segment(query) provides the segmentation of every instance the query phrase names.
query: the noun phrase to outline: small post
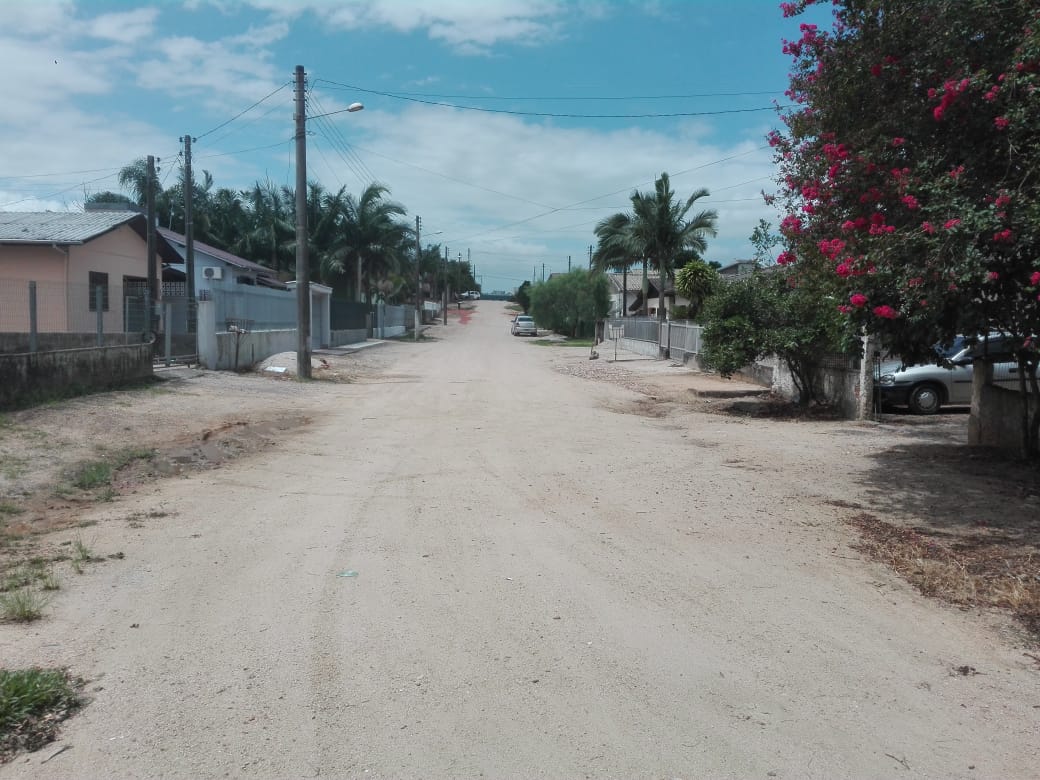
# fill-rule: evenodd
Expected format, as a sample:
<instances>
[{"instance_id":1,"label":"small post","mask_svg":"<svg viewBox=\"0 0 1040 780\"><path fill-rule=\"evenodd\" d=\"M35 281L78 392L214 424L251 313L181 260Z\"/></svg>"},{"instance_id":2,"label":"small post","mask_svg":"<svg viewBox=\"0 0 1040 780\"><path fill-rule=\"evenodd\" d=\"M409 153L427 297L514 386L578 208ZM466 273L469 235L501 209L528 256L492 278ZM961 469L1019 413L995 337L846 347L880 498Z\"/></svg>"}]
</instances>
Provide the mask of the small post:
<instances>
[{"instance_id":1,"label":"small post","mask_svg":"<svg viewBox=\"0 0 1040 780\"><path fill-rule=\"evenodd\" d=\"M171 302L167 301L164 304L164 321L163 325L164 337L164 348L165 364L167 368L172 365L172 326L172 311L173 307Z\"/></svg>"},{"instance_id":2,"label":"small post","mask_svg":"<svg viewBox=\"0 0 1040 780\"><path fill-rule=\"evenodd\" d=\"M104 346L103 295L103 289L101 285L96 285L94 289L94 295L96 314L96 346L100 347Z\"/></svg>"},{"instance_id":3,"label":"small post","mask_svg":"<svg viewBox=\"0 0 1040 780\"><path fill-rule=\"evenodd\" d=\"M36 353L38 350L38 330L37 307L37 286L35 281L29 281L29 353Z\"/></svg>"},{"instance_id":4,"label":"small post","mask_svg":"<svg viewBox=\"0 0 1040 780\"><path fill-rule=\"evenodd\" d=\"M874 385L874 358L873 354L875 341L871 335L865 331L862 336L863 352L859 375L859 396L857 406L857 420L870 420L873 407Z\"/></svg>"}]
</instances>

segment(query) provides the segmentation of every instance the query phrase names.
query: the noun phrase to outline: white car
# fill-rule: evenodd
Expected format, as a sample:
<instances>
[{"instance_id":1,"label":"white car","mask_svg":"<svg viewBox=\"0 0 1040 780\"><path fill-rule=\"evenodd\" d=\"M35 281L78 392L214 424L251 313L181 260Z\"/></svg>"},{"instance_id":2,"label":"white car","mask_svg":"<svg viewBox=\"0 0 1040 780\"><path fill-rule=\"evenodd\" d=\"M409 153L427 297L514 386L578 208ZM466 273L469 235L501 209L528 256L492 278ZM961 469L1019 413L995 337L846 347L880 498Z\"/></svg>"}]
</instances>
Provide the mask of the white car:
<instances>
[{"instance_id":1,"label":"white car","mask_svg":"<svg viewBox=\"0 0 1040 780\"><path fill-rule=\"evenodd\" d=\"M533 336L537 336L537 328L532 317L525 315L518 315L513 321L511 331L512 335L517 336L528 335Z\"/></svg>"}]
</instances>

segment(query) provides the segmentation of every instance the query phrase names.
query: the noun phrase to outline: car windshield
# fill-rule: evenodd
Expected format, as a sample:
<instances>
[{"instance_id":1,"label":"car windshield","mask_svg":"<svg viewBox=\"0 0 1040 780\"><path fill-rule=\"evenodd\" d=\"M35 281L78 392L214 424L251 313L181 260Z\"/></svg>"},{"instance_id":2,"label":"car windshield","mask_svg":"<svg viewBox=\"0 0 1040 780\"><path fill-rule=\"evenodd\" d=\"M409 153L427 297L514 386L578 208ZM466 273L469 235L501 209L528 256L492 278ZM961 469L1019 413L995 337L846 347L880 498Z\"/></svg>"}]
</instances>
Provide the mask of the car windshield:
<instances>
[{"instance_id":1,"label":"car windshield","mask_svg":"<svg viewBox=\"0 0 1040 780\"><path fill-rule=\"evenodd\" d=\"M965 345L965 339L961 336L957 336L949 347L945 348L940 344L936 344L934 348L937 354L946 359L952 359L961 352Z\"/></svg>"}]
</instances>

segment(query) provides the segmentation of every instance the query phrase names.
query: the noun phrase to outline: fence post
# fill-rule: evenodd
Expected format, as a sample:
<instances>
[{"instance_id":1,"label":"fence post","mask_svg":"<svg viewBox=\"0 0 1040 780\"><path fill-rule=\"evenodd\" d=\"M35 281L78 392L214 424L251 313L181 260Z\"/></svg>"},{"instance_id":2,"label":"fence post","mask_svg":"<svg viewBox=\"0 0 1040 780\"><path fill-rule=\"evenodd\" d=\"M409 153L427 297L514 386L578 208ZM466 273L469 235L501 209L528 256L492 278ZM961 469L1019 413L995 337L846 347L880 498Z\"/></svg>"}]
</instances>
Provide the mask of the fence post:
<instances>
[{"instance_id":1,"label":"fence post","mask_svg":"<svg viewBox=\"0 0 1040 780\"><path fill-rule=\"evenodd\" d=\"M35 281L29 281L29 353L36 353L38 350L38 330L37 307L37 285Z\"/></svg>"},{"instance_id":2,"label":"fence post","mask_svg":"<svg viewBox=\"0 0 1040 780\"><path fill-rule=\"evenodd\" d=\"M164 337L164 354L166 367L171 366L172 360L172 314L173 306L171 302L164 302L164 321L163 325Z\"/></svg>"},{"instance_id":3,"label":"fence post","mask_svg":"<svg viewBox=\"0 0 1040 780\"><path fill-rule=\"evenodd\" d=\"M96 312L96 345L100 347L104 346L103 297L103 289L100 285L96 285L94 291L94 296Z\"/></svg>"}]
</instances>

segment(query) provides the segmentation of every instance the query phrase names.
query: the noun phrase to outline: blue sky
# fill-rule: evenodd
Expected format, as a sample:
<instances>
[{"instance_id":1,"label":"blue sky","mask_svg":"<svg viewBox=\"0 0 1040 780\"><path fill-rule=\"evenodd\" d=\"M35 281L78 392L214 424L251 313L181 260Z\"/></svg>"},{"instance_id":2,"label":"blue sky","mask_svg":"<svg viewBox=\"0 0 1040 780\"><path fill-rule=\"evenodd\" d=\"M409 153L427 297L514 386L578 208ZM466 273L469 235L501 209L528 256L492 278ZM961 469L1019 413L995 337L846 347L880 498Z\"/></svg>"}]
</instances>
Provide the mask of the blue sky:
<instances>
[{"instance_id":1,"label":"blue sky","mask_svg":"<svg viewBox=\"0 0 1040 780\"><path fill-rule=\"evenodd\" d=\"M291 75L297 63L308 69L312 114L335 112L358 100L366 110L309 120L308 174L328 188L357 192L373 180L385 184L410 213L423 219L424 242L447 244L452 257L470 255L486 291L512 289L533 273L586 263L596 221L626 207L631 190L652 188L654 177L667 170L680 196L704 186L712 195L698 202L719 212L718 231L706 257L725 263L751 255L748 237L760 218L778 221L759 193L772 190L774 166L763 136L778 123L774 112L760 109L784 100L789 58L781 53L781 38L796 38L799 19L784 20L774 0L603 1L493 0L194 0L183 3L1 1L4 21L0 34L0 59L10 77L0 85L5 117L0 126L0 210L78 210L86 193L117 188L115 173L137 156L158 155L167 185L176 174L179 136L195 135L194 166L212 172L217 187L246 188L258 179L292 185L294 178ZM688 116L608 118L604 116L683 113ZM491 113L429 104L441 103L515 113ZM265 101L223 127L217 127L274 91Z\"/></svg>"}]
</instances>

